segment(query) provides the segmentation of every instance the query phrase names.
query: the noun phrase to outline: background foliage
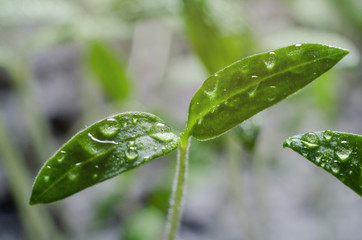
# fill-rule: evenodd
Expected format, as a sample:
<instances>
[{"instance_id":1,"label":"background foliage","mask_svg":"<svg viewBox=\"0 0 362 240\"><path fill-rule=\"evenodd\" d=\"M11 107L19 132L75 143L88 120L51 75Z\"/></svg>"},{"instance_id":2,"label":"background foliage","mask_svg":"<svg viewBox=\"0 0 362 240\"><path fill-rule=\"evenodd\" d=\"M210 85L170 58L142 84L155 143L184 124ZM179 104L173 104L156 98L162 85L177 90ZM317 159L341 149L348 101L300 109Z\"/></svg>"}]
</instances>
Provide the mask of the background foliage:
<instances>
[{"instance_id":1,"label":"background foliage","mask_svg":"<svg viewBox=\"0 0 362 240\"><path fill-rule=\"evenodd\" d=\"M357 0L226 0L132 0L103 0L49 1L1 0L0 19L0 239L159 239L163 230L175 164L175 155L171 155L82 192L56 204L30 207L28 203L33 179L41 165L68 139L85 126L113 114L128 111L144 111L156 114L175 129L182 129L186 121L189 101L206 77L238 59L248 55L300 42L314 42L328 44L349 49L350 53L338 66L295 96L253 118L247 125L209 142L193 142L190 151L190 164L187 201L181 227L181 239L359 239L362 233L360 225L362 206L359 196L331 176L291 151L282 150L282 143L287 137L307 132L328 129L362 134L361 64L359 60L362 43L361 1Z\"/></svg>"}]
</instances>

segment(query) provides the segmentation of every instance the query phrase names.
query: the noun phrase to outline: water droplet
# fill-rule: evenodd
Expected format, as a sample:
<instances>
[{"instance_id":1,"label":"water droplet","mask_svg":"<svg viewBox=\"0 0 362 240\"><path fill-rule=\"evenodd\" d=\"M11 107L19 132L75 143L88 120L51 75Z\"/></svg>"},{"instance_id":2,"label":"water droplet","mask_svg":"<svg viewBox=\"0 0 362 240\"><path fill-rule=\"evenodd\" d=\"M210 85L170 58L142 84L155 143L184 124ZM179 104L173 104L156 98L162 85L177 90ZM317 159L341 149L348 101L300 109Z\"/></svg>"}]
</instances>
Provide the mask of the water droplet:
<instances>
[{"instance_id":1,"label":"water droplet","mask_svg":"<svg viewBox=\"0 0 362 240\"><path fill-rule=\"evenodd\" d=\"M74 165L76 166L80 166L81 164L81 162L79 162Z\"/></svg>"},{"instance_id":2,"label":"water droplet","mask_svg":"<svg viewBox=\"0 0 362 240\"><path fill-rule=\"evenodd\" d=\"M260 83L256 84L250 92L248 92L249 97L251 97L251 98L255 96L256 90L258 89L259 85L259 84Z\"/></svg>"},{"instance_id":3,"label":"water droplet","mask_svg":"<svg viewBox=\"0 0 362 240\"><path fill-rule=\"evenodd\" d=\"M170 132L166 133L156 133L151 135L151 137L162 142L168 142L172 141L175 137L175 134L174 134Z\"/></svg>"},{"instance_id":4,"label":"water droplet","mask_svg":"<svg viewBox=\"0 0 362 240\"><path fill-rule=\"evenodd\" d=\"M323 133L323 137L326 141L330 141L331 140L333 136L333 132L329 130L327 130Z\"/></svg>"},{"instance_id":5,"label":"water droplet","mask_svg":"<svg viewBox=\"0 0 362 240\"><path fill-rule=\"evenodd\" d=\"M211 98L215 97L216 93L216 89L217 89L218 82L217 81L214 83L209 83L209 87L208 85L205 90L204 89L205 94L209 96Z\"/></svg>"},{"instance_id":6,"label":"water droplet","mask_svg":"<svg viewBox=\"0 0 362 240\"><path fill-rule=\"evenodd\" d=\"M340 169L337 163L333 163L331 166L331 169L334 174L338 174L340 171Z\"/></svg>"},{"instance_id":7,"label":"water droplet","mask_svg":"<svg viewBox=\"0 0 362 240\"><path fill-rule=\"evenodd\" d=\"M302 46L302 44L295 44L296 47L298 47Z\"/></svg>"},{"instance_id":8,"label":"water droplet","mask_svg":"<svg viewBox=\"0 0 362 240\"><path fill-rule=\"evenodd\" d=\"M44 181L47 182L48 182L50 177L48 176L44 176Z\"/></svg>"},{"instance_id":9,"label":"water droplet","mask_svg":"<svg viewBox=\"0 0 362 240\"><path fill-rule=\"evenodd\" d=\"M162 147L161 149L163 153L166 153L167 151L166 147Z\"/></svg>"},{"instance_id":10,"label":"water droplet","mask_svg":"<svg viewBox=\"0 0 362 240\"><path fill-rule=\"evenodd\" d=\"M323 156L323 154L319 151L318 150L315 154L315 159L316 163L318 163L319 164Z\"/></svg>"},{"instance_id":11,"label":"water droplet","mask_svg":"<svg viewBox=\"0 0 362 240\"><path fill-rule=\"evenodd\" d=\"M217 77L219 75L216 73L214 73L214 77Z\"/></svg>"},{"instance_id":12,"label":"water droplet","mask_svg":"<svg viewBox=\"0 0 362 240\"><path fill-rule=\"evenodd\" d=\"M339 145L336 146L335 151L336 154L341 161L345 161L348 160L352 152L352 150L346 141L342 141Z\"/></svg>"},{"instance_id":13,"label":"water droplet","mask_svg":"<svg viewBox=\"0 0 362 240\"><path fill-rule=\"evenodd\" d=\"M259 77L255 75L252 75L251 78L253 79L257 79Z\"/></svg>"},{"instance_id":14,"label":"water droplet","mask_svg":"<svg viewBox=\"0 0 362 240\"><path fill-rule=\"evenodd\" d=\"M100 167L98 165L94 165L96 166L94 167L98 169Z\"/></svg>"},{"instance_id":15,"label":"water droplet","mask_svg":"<svg viewBox=\"0 0 362 240\"><path fill-rule=\"evenodd\" d=\"M354 174L353 173L352 169L351 171L350 169L348 173L350 174L348 175L350 175Z\"/></svg>"},{"instance_id":16,"label":"water droplet","mask_svg":"<svg viewBox=\"0 0 362 240\"><path fill-rule=\"evenodd\" d=\"M228 90L224 89L222 90L225 92Z\"/></svg>"},{"instance_id":17,"label":"water droplet","mask_svg":"<svg viewBox=\"0 0 362 240\"><path fill-rule=\"evenodd\" d=\"M198 125L200 125L202 123L203 119L201 117L198 121Z\"/></svg>"},{"instance_id":18,"label":"water droplet","mask_svg":"<svg viewBox=\"0 0 362 240\"><path fill-rule=\"evenodd\" d=\"M94 173L96 174L93 174L93 178L96 179L94 178L98 178L98 174Z\"/></svg>"},{"instance_id":19,"label":"water droplet","mask_svg":"<svg viewBox=\"0 0 362 240\"><path fill-rule=\"evenodd\" d=\"M78 175L76 172L69 172L68 174L68 178L72 181L76 179Z\"/></svg>"},{"instance_id":20,"label":"water droplet","mask_svg":"<svg viewBox=\"0 0 362 240\"><path fill-rule=\"evenodd\" d=\"M119 130L119 124L117 120L112 118L108 118L110 119L106 119L103 124L99 127L101 133L106 136L110 137L115 135Z\"/></svg>"},{"instance_id":21,"label":"water droplet","mask_svg":"<svg viewBox=\"0 0 362 240\"><path fill-rule=\"evenodd\" d=\"M197 102L196 104L199 105L201 103Z\"/></svg>"},{"instance_id":22,"label":"water droplet","mask_svg":"<svg viewBox=\"0 0 362 240\"><path fill-rule=\"evenodd\" d=\"M62 150L61 150L59 155L60 155L58 159L56 160L60 163L65 159L66 151Z\"/></svg>"},{"instance_id":23,"label":"water droplet","mask_svg":"<svg viewBox=\"0 0 362 240\"><path fill-rule=\"evenodd\" d=\"M127 149L125 153L126 154L126 158L131 161L135 160L138 156L138 154L137 150Z\"/></svg>"},{"instance_id":24,"label":"water droplet","mask_svg":"<svg viewBox=\"0 0 362 240\"><path fill-rule=\"evenodd\" d=\"M50 169L52 167L48 165L47 168Z\"/></svg>"},{"instance_id":25,"label":"water droplet","mask_svg":"<svg viewBox=\"0 0 362 240\"><path fill-rule=\"evenodd\" d=\"M133 124L136 124L138 120L137 118L133 118L132 121Z\"/></svg>"},{"instance_id":26,"label":"water droplet","mask_svg":"<svg viewBox=\"0 0 362 240\"><path fill-rule=\"evenodd\" d=\"M91 135L91 133L88 133L88 136L94 141L99 142L97 143L109 144L113 144L117 145L118 143L114 141L101 140L96 138Z\"/></svg>"},{"instance_id":27,"label":"water droplet","mask_svg":"<svg viewBox=\"0 0 362 240\"><path fill-rule=\"evenodd\" d=\"M317 135L313 133L307 133L302 136L301 141L306 147L311 148L315 148L319 147L319 139Z\"/></svg>"},{"instance_id":28,"label":"water droplet","mask_svg":"<svg viewBox=\"0 0 362 240\"><path fill-rule=\"evenodd\" d=\"M291 146L292 140L293 139L289 138L286 140L286 144L289 146Z\"/></svg>"},{"instance_id":29,"label":"water droplet","mask_svg":"<svg viewBox=\"0 0 362 240\"><path fill-rule=\"evenodd\" d=\"M264 61L265 64L268 69L272 69L275 65L276 57L275 52L271 52L268 54L266 54Z\"/></svg>"},{"instance_id":30,"label":"water droplet","mask_svg":"<svg viewBox=\"0 0 362 240\"><path fill-rule=\"evenodd\" d=\"M269 89L268 93L269 97L268 96L268 101L274 101L276 98L276 90L277 90L276 86L270 86Z\"/></svg>"}]
</instances>

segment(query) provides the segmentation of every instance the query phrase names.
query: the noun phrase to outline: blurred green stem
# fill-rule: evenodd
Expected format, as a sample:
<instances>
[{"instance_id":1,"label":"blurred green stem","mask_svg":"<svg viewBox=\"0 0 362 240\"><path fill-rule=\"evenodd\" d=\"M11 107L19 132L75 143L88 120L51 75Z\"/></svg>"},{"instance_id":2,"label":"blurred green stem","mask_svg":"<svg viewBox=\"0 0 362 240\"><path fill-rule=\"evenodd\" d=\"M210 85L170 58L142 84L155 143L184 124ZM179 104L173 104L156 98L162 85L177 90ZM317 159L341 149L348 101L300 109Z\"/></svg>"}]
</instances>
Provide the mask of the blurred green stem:
<instances>
[{"instance_id":1,"label":"blurred green stem","mask_svg":"<svg viewBox=\"0 0 362 240\"><path fill-rule=\"evenodd\" d=\"M32 181L24 164L24 162L18 151L12 143L6 128L3 119L1 110L0 112L0 157L4 171L7 177L13 195L19 210L22 221L26 230L26 238L30 240L40 240L57 239L55 227L49 215L40 207L30 207L28 204L28 199L30 195L31 183Z\"/></svg>"},{"instance_id":2,"label":"blurred green stem","mask_svg":"<svg viewBox=\"0 0 362 240\"><path fill-rule=\"evenodd\" d=\"M172 240L176 239L180 223L183 201L186 186L186 182L188 162L188 157L189 137L182 133L178 149L178 157L177 164L176 173L173 185L173 190L171 198L168 216L166 229L164 237L164 240Z\"/></svg>"},{"instance_id":3,"label":"blurred green stem","mask_svg":"<svg viewBox=\"0 0 362 240\"><path fill-rule=\"evenodd\" d=\"M52 138L51 133L50 127L43 112L41 110L38 105L33 92L32 83L27 81L31 81L31 77L23 60L17 59L16 63L12 66L11 71L11 75L14 80L18 94L22 102L25 112L30 135L36 151L38 163L42 165L44 162L55 149L55 145Z\"/></svg>"}]
</instances>

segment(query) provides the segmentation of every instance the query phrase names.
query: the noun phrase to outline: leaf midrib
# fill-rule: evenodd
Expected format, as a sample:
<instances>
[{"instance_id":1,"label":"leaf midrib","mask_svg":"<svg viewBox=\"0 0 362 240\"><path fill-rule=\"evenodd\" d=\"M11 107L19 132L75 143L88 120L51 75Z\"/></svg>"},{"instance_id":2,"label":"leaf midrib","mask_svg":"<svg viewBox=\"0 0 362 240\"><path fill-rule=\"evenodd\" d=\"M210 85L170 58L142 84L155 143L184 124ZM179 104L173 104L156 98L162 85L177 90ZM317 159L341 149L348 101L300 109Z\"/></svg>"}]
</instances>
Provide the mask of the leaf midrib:
<instances>
[{"instance_id":1,"label":"leaf midrib","mask_svg":"<svg viewBox=\"0 0 362 240\"><path fill-rule=\"evenodd\" d=\"M188 128L188 134L189 134L195 125L195 123L206 116L215 106L220 105L226 101L226 100L231 98L242 93L243 92L251 86L254 86L252 84L248 85L247 85L239 90L229 95L228 97L220 99L220 101L217 101L216 104L211 107L207 108L207 110L200 112L202 113L196 116L199 116L193 119L196 119L190 122L193 123L189 125L192 127L186 127L187 130ZM345 53L336 53L338 54L334 54L319 58L314 59L310 61L300 64L294 66L267 76L259 79L254 85L260 84L262 82L266 80L289 71L292 69L298 68L307 65L316 61L319 61L323 59L339 55L343 55Z\"/></svg>"}]
</instances>

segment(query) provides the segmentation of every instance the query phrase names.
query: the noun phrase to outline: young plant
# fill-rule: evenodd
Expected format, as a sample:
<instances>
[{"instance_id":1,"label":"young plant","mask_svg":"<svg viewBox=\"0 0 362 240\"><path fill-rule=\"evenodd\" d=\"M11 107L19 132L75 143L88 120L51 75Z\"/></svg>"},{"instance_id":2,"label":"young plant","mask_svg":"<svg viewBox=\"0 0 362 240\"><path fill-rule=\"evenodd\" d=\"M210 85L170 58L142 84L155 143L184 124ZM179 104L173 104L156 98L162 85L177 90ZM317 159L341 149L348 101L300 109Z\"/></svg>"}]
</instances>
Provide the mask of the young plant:
<instances>
[{"instance_id":1,"label":"young plant","mask_svg":"<svg viewBox=\"0 0 362 240\"><path fill-rule=\"evenodd\" d=\"M45 163L35 180L29 204L48 203L62 199L86 188L122 173L178 149L178 157L176 173L165 234L165 239L170 240L175 239L178 231L186 180L188 160L188 151L190 136L200 140L209 140L222 134L259 112L279 102L302 88L330 69L349 52L339 48L317 44L298 44L252 56L238 61L210 76L192 98L189 108L187 124L184 132L179 134L172 130L159 118L149 113L133 112L123 113L109 117L94 124L77 134Z\"/></svg>"}]
</instances>

